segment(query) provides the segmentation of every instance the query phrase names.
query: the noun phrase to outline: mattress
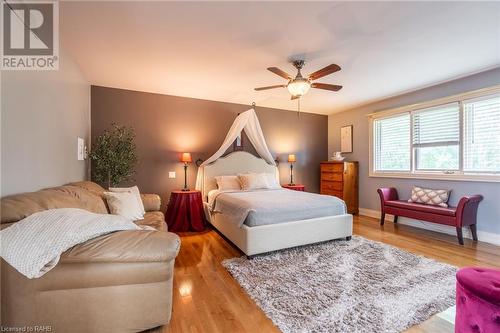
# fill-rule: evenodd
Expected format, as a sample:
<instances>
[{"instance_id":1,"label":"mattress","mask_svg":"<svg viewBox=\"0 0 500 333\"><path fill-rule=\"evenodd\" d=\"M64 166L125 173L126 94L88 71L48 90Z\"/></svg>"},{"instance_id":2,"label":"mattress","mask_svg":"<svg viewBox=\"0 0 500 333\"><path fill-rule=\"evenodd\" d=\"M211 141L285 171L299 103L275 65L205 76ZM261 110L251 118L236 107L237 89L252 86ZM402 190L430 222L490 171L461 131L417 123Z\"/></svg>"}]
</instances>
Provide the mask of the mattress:
<instances>
[{"instance_id":1,"label":"mattress","mask_svg":"<svg viewBox=\"0 0 500 333\"><path fill-rule=\"evenodd\" d=\"M244 224L250 227L304 220L329 216L333 216L346 214L346 206L344 201L336 197L317 194L286 189L278 189L274 190L232 191L224 191L214 190L209 192L208 197L208 204L212 214L224 214L232 221L240 226Z\"/></svg>"}]
</instances>

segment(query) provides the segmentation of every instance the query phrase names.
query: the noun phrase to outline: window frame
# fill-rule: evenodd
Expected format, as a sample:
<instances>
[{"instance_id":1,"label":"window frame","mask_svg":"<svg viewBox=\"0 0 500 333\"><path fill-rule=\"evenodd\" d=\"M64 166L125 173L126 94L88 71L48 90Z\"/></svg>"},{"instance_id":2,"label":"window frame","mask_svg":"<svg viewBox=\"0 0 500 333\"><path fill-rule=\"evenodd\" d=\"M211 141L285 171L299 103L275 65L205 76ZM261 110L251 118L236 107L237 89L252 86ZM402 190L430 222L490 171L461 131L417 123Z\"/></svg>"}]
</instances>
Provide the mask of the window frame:
<instances>
[{"instance_id":1,"label":"window frame","mask_svg":"<svg viewBox=\"0 0 500 333\"><path fill-rule=\"evenodd\" d=\"M454 180L461 181L471 181L500 182L500 172L464 172L464 152L465 148L464 139L464 102L474 99L500 94L500 84L495 86L437 99L373 113L367 115L369 119L369 177L403 178L424 179ZM451 103L459 103L459 170L420 170L416 169L416 148L413 142L413 113L429 108L436 107ZM381 119L393 117L406 113L410 113L410 171L391 171L375 170L375 140L374 121Z\"/></svg>"}]
</instances>

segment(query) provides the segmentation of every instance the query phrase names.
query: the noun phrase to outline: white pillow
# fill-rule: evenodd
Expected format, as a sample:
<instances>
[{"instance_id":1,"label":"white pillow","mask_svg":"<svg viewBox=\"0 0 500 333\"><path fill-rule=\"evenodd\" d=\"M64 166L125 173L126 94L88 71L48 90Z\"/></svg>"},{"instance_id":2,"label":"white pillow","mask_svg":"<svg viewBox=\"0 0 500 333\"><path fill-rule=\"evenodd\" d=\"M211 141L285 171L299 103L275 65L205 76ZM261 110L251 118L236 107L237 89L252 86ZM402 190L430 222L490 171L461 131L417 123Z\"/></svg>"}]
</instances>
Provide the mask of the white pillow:
<instances>
[{"instance_id":1,"label":"white pillow","mask_svg":"<svg viewBox=\"0 0 500 333\"><path fill-rule=\"evenodd\" d=\"M144 205L141 198L140 193L138 186L132 186L134 187L122 188L109 188L109 191L112 192L131 192L135 196L139 206L143 215L145 214L145 210Z\"/></svg>"},{"instance_id":2,"label":"white pillow","mask_svg":"<svg viewBox=\"0 0 500 333\"><path fill-rule=\"evenodd\" d=\"M105 197L111 214L123 216L124 217L133 220L133 221L143 219L144 217L140 207L134 194L130 192L104 192Z\"/></svg>"},{"instance_id":3,"label":"white pillow","mask_svg":"<svg viewBox=\"0 0 500 333\"><path fill-rule=\"evenodd\" d=\"M234 176L219 176L215 177L216 182L219 190L241 190L241 186L238 177L233 175Z\"/></svg>"},{"instance_id":4,"label":"white pillow","mask_svg":"<svg viewBox=\"0 0 500 333\"><path fill-rule=\"evenodd\" d=\"M276 177L276 175L268 173L265 174L268 186L266 187L269 189L280 189L282 188L278 181Z\"/></svg>"},{"instance_id":5,"label":"white pillow","mask_svg":"<svg viewBox=\"0 0 500 333\"><path fill-rule=\"evenodd\" d=\"M249 173L247 174L238 174L238 178L242 189L245 190L264 189L268 188L269 184L268 185L267 177L265 173Z\"/></svg>"}]
</instances>

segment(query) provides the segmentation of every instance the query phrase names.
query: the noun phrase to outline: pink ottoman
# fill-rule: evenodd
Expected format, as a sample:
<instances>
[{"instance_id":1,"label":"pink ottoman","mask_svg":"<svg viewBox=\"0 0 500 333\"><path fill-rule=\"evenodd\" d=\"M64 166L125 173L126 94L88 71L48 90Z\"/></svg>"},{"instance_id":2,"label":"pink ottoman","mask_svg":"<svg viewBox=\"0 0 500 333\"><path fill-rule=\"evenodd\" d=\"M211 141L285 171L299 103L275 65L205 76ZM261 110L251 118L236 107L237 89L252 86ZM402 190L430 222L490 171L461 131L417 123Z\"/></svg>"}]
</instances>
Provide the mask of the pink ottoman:
<instances>
[{"instance_id":1,"label":"pink ottoman","mask_svg":"<svg viewBox=\"0 0 500 333\"><path fill-rule=\"evenodd\" d=\"M467 333L471 332L478 333L500 333L500 270L486 268L472 267L468 267L459 270L456 275L456 308L455 333Z\"/></svg>"}]
</instances>

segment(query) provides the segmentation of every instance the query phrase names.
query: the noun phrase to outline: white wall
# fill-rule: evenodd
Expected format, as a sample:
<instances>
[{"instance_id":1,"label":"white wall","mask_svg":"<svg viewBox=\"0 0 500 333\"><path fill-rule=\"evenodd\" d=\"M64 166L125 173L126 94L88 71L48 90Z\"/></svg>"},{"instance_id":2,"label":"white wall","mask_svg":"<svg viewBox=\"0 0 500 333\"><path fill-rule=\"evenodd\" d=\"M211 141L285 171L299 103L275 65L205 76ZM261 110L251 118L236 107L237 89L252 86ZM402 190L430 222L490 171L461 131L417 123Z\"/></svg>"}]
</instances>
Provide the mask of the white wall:
<instances>
[{"instance_id":1,"label":"white wall","mask_svg":"<svg viewBox=\"0 0 500 333\"><path fill-rule=\"evenodd\" d=\"M500 191L500 183L461 181L410 179L369 177L369 156L368 119L367 114L378 111L435 99L500 84L500 67L488 71L420 90L391 98L354 109L330 115L328 129L329 145L329 156L332 156L333 152L340 150L340 127L347 125L353 125L353 153L345 155L348 160L357 160L360 164L359 184L360 188L360 208L371 210L380 210L379 198L376 191L378 187L396 187L401 198L408 198L413 185L432 188L443 188L452 190L450 201L454 206L462 196L474 194L483 194L484 200L479 204L477 229L485 233L496 235L500 234L500 207L499 203Z\"/></svg>"},{"instance_id":2,"label":"white wall","mask_svg":"<svg viewBox=\"0 0 500 333\"><path fill-rule=\"evenodd\" d=\"M40 189L86 178L86 161L77 161L77 136L88 139L90 131L90 86L83 77L78 67L69 56L61 52L59 71L2 71L1 76L1 196Z\"/></svg>"}]
</instances>

